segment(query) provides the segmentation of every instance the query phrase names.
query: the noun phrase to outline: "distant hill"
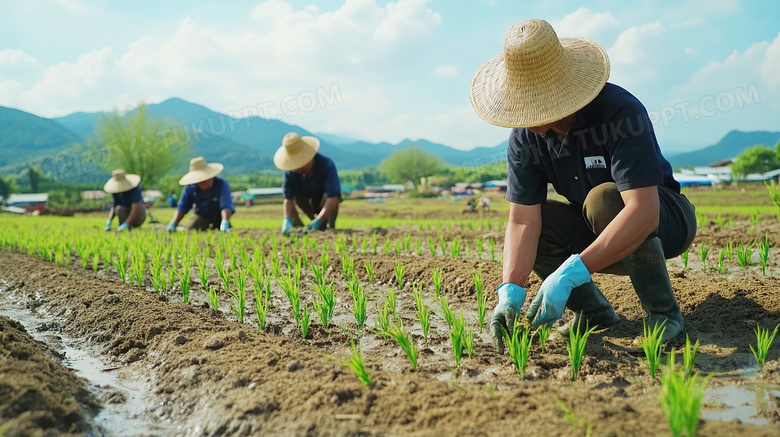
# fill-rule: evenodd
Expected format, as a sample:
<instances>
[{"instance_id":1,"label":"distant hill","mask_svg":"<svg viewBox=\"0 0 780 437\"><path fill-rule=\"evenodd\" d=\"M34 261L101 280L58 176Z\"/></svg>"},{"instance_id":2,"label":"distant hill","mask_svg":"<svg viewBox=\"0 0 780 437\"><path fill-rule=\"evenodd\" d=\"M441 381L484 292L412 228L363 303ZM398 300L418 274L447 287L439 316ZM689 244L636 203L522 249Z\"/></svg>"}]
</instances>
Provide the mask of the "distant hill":
<instances>
[{"instance_id":1,"label":"distant hill","mask_svg":"<svg viewBox=\"0 0 780 437\"><path fill-rule=\"evenodd\" d=\"M57 122L43 118L12 108L0 107L0 167L16 164L43 154L54 154L71 146L74 142L80 140L77 136Z\"/></svg>"},{"instance_id":2,"label":"distant hill","mask_svg":"<svg viewBox=\"0 0 780 437\"><path fill-rule=\"evenodd\" d=\"M764 131L746 132L736 130L730 132L715 144L695 151L682 153L667 158L673 167L677 168L691 166L706 166L715 162L737 157L744 150L755 145L763 145L773 149L780 139L780 132L768 132Z\"/></svg>"}]
</instances>

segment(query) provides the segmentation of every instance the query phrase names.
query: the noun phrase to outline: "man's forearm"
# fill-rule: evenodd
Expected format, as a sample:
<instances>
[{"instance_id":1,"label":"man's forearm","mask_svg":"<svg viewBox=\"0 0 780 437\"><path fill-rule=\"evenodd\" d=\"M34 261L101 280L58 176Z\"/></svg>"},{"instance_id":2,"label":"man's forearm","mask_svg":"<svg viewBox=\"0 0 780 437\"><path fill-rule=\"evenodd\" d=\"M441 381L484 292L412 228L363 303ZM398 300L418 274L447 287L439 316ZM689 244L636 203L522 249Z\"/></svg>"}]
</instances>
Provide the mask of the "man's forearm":
<instances>
[{"instance_id":1,"label":"man's forearm","mask_svg":"<svg viewBox=\"0 0 780 437\"><path fill-rule=\"evenodd\" d=\"M186 213L184 213L177 209L174 214L174 217L172 221L176 223L176 224L180 223L183 218L185 214Z\"/></svg>"},{"instance_id":2,"label":"man's forearm","mask_svg":"<svg viewBox=\"0 0 780 437\"><path fill-rule=\"evenodd\" d=\"M284 199L283 208L284 217L292 219L296 217L297 215L295 208L295 204L293 199Z\"/></svg>"},{"instance_id":3,"label":"man's forearm","mask_svg":"<svg viewBox=\"0 0 780 437\"><path fill-rule=\"evenodd\" d=\"M505 236L503 254L503 282L513 283L522 286L527 280L532 270L536 255L540 233L540 229L534 229L535 226L510 222L507 226Z\"/></svg>"},{"instance_id":4,"label":"man's forearm","mask_svg":"<svg viewBox=\"0 0 780 437\"><path fill-rule=\"evenodd\" d=\"M232 215L233 211L229 209L224 209L222 210L221 211L221 216L223 220L228 221L229 221Z\"/></svg>"},{"instance_id":5,"label":"man's forearm","mask_svg":"<svg viewBox=\"0 0 780 437\"><path fill-rule=\"evenodd\" d=\"M328 216L336 207L339 203L339 197L328 197L322 209L316 218L322 220Z\"/></svg>"},{"instance_id":6,"label":"man's forearm","mask_svg":"<svg viewBox=\"0 0 780 437\"><path fill-rule=\"evenodd\" d=\"M133 223L139 215L141 207L141 203L140 202L136 202L131 205L131 209L125 221L127 223Z\"/></svg>"}]
</instances>

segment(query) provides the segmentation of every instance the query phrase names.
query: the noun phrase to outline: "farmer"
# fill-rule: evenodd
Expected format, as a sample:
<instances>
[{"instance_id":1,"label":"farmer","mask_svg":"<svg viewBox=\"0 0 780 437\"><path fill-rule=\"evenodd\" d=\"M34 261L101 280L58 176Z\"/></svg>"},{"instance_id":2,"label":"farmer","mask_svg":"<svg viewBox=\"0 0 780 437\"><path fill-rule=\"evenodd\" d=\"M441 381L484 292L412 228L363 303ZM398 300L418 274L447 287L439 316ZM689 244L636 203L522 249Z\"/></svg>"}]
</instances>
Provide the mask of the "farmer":
<instances>
[{"instance_id":1,"label":"farmer","mask_svg":"<svg viewBox=\"0 0 780 437\"><path fill-rule=\"evenodd\" d=\"M143 201L142 194L139 184L141 179L139 175L131 174L127 174L123 169L117 169L112 172L112 177L105 184L103 188L105 192L112 194L113 204L109 211L108 219L104 230L109 232L112 228L112 223L114 216L118 217L119 225L115 231L120 232L139 227L143 224L146 219L146 208Z\"/></svg>"},{"instance_id":2,"label":"farmer","mask_svg":"<svg viewBox=\"0 0 780 437\"><path fill-rule=\"evenodd\" d=\"M226 180L217 176L225 167L219 163L207 164L203 157L197 157L190 160L190 171L180 179L179 184L185 186L180 199L172 221L167 228L168 232L173 232L185 215L195 205L195 217L190 223L188 228L192 230L206 230L214 228L226 233L231 228L230 219L235 210L231 195L230 186Z\"/></svg>"},{"instance_id":3,"label":"farmer","mask_svg":"<svg viewBox=\"0 0 780 437\"><path fill-rule=\"evenodd\" d=\"M619 317L591 279L592 272L627 274L646 314L645 321L649 327L665 322L664 342L676 338L685 331L685 323L671 287L665 260L683 253L693 241L697 225L693 207L681 193L679 183L673 179L671 166L660 152L647 111L635 97L622 88L606 82L610 72L607 54L597 43L581 38L559 38L546 21L534 19L515 23L505 35L504 52L487 62L475 73L470 90L471 104L480 117L495 125L513 128L509 139L507 200L511 202L504 247L503 282L498 288L498 302L491 320L491 333L498 349L503 351L502 329L512 328L527 296L523 287L532 269L543 281L526 314L534 325L552 324L562 316L565 307L575 312L574 326L607 328L619 323ZM548 182L569 202L546 200Z\"/></svg>"},{"instance_id":4,"label":"farmer","mask_svg":"<svg viewBox=\"0 0 780 437\"><path fill-rule=\"evenodd\" d=\"M318 153L320 143L317 138L309 136L302 137L295 133L289 133L284 136L282 145L274 155L274 162L277 168L285 171L283 178L282 187L284 197L282 234L288 235L294 227L303 227L301 232L335 229L335 224L341 199L340 183L335 165L332 160ZM312 221L304 227L295 205Z\"/></svg>"}]
</instances>

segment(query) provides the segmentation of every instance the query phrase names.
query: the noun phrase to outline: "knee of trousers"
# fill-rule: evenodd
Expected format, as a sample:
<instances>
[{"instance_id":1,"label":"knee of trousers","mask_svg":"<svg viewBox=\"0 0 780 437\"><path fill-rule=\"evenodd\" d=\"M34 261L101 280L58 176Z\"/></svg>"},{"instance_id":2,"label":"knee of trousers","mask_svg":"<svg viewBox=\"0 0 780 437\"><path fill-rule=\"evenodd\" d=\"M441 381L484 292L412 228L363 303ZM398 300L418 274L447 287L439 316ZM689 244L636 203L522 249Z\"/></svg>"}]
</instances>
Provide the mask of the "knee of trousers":
<instances>
[{"instance_id":1,"label":"knee of trousers","mask_svg":"<svg viewBox=\"0 0 780 437\"><path fill-rule=\"evenodd\" d=\"M599 185L590 190L584 202L582 211L583 215L590 225L596 235L600 234L614 218L618 215L625 205L616 184L612 182L608 182Z\"/></svg>"}]
</instances>

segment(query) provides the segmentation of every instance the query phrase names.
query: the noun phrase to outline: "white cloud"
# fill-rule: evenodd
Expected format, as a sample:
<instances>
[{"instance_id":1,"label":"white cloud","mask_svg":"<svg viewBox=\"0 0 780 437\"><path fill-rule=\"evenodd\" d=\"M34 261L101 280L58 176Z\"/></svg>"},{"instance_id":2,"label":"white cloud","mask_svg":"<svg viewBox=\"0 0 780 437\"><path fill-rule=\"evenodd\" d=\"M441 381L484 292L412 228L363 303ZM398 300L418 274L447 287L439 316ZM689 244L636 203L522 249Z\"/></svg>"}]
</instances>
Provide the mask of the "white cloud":
<instances>
[{"instance_id":1,"label":"white cloud","mask_svg":"<svg viewBox=\"0 0 780 437\"><path fill-rule=\"evenodd\" d=\"M609 11L605 12L595 13L588 8L582 7L567 15L561 21L552 21L551 24L559 37L582 37L590 39L603 44L608 40L611 40L611 35L619 28L617 18Z\"/></svg>"},{"instance_id":2,"label":"white cloud","mask_svg":"<svg viewBox=\"0 0 780 437\"><path fill-rule=\"evenodd\" d=\"M456 67L451 65L442 65L435 68L432 73L435 77L444 78L456 76L458 72Z\"/></svg>"},{"instance_id":3,"label":"white cloud","mask_svg":"<svg viewBox=\"0 0 780 437\"><path fill-rule=\"evenodd\" d=\"M81 2L76 0L48 0L53 3L67 10L72 13L80 15L85 15L91 13L92 9L88 6Z\"/></svg>"}]
</instances>

